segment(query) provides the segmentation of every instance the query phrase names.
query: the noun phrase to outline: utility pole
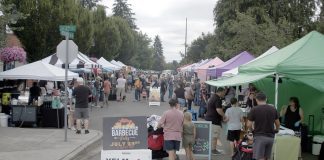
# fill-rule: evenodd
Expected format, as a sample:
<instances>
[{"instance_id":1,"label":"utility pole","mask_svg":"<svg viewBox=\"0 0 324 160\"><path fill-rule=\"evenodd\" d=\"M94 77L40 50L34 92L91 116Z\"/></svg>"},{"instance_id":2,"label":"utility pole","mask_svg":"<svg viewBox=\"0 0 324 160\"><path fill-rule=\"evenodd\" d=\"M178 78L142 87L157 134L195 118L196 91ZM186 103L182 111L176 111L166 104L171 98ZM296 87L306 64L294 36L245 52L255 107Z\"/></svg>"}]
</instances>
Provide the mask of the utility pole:
<instances>
[{"instance_id":1,"label":"utility pole","mask_svg":"<svg viewBox=\"0 0 324 160\"><path fill-rule=\"evenodd\" d=\"M187 17L186 20L186 24L185 37L185 52L184 57L186 61L187 55Z\"/></svg>"}]
</instances>

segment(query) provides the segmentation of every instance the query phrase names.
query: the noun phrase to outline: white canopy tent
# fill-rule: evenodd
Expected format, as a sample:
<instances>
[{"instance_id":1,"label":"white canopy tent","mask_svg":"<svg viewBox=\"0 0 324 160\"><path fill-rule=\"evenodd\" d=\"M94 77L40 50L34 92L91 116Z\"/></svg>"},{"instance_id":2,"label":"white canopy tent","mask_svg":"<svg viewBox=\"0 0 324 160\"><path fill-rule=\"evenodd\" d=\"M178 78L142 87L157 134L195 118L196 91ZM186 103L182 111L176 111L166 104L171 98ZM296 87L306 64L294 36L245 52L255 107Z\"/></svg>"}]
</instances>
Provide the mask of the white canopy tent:
<instances>
[{"instance_id":1,"label":"white canopy tent","mask_svg":"<svg viewBox=\"0 0 324 160\"><path fill-rule=\"evenodd\" d=\"M97 59L97 63L101 65L102 65L103 69L104 69L112 71L120 70L121 68L122 67L113 64L106 60L105 58L101 57L98 61Z\"/></svg>"},{"instance_id":2,"label":"white canopy tent","mask_svg":"<svg viewBox=\"0 0 324 160\"><path fill-rule=\"evenodd\" d=\"M76 59L73 60L69 65L69 69L78 69L82 68L87 69L100 68L102 67L98 64L92 61L91 61L89 57L80 52L79 52ZM60 67L64 68L64 63L55 55L57 54L53 54L41 60L43 62L54 65L58 67Z\"/></svg>"},{"instance_id":3,"label":"white canopy tent","mask_svg":"<svg viewBox=\"0 0 324 160\"><path fill-rule=\"evenodd\" d=\"M0 79L26 79L43 80L60 81L64 81L65 79L65 70L61 68L52 65L41 61L38 61L31 63L6 71L0 73ZM69 81L80 76L76 73L69 71L68 72L68 79Z\"/></svg>"},{"instance_id":4,"label":"white canopy tent","mask_svg":"<svg viewBox=\"0 0 324 160\"><path fill-rule=\"evenodd\" d=\"M119 61L112 60L110 63L111 63L122 68L122 67L126 66L126 65Z\"/></svg>"}]
</instances>

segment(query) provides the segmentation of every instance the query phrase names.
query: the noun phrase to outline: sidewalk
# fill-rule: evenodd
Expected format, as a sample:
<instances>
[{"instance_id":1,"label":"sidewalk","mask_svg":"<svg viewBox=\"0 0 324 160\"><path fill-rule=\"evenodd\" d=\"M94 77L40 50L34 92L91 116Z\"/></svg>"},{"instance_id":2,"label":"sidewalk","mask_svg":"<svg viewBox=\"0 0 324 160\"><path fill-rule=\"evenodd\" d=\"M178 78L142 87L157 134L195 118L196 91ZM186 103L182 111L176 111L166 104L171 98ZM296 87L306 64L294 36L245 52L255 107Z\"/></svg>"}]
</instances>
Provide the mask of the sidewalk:
<instances>
[{"instance_id":1,"label":"sidewalk","mask_svg":"<svg viewBox=\"0 0 324 160\"><path fill-rule=\"evenodd\" d=\"M102 132L94 130L90 130L90 133L85 135L83 131L79 136L74 131L68 130L68 142L64 142L64 129L45 129L23 128L4 128L0 127L0 160L15 160L19 159L30 160L40 159L53 160L66 160L74 158L80 153L86 150L90 146L100 141L102 136Z\"/></svg>"}]
</instances>

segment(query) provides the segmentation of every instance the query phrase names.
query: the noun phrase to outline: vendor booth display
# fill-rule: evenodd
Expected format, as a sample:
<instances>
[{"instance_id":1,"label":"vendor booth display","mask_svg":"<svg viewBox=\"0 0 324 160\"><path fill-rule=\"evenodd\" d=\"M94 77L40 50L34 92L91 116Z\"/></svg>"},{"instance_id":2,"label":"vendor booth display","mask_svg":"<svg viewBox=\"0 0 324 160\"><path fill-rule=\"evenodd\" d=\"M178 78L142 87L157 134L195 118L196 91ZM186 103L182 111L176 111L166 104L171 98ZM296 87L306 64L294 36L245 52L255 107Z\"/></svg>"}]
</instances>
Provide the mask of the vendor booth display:
<instances>
[{"instance_id":1,"label":"vendor booth display","mask_svg":"<svg viewBox=\"0 0 324 160\"><path fill-rule=\"evenodd\" d=\"M304 124L308 125L309 131L309 135L314 135L318 134L314 130L324 133L322 128L323 123L321 118L324 114L322 109L324 105L324 57L324 36L314 30L302 38L287 46L273 53L260 58L254 61L239 67L239 73L235 76L228 78L224 78L217 80L212 80L207 82L208 84L216 86L237 86L246 83L254 83L254 85L268 96L268 102L273 103L276 108L280 111L282 105L287 104L289 97L294 96L299 98L301 107L304 112ZM301 139L302 146L306 146L310 144L303 143L305 140ZM305 137L302 132L301 137ZM309 142L312 140L307 140L305 142Z\"/></svg>"},{"instance_id":2,"label":"vendor booth display","mask_svg":"<svg viewBox=\"0 0 324 160\"><path fill-rule=\"evenodd\" d=\"M56 97L59 101L55 101L55 100L55 96L47 96L41 95L35 102L35 99L32 103L28 104L29 94L29 91L22 93L18 93L17 98L12 98L15 96L4 93L1 95L7 96L8 104L2 103L2 113L7 109L12 112L6 112L7 114L10 113L12 117L11 122L16 125L20 126L24 124L32 124L33 126L40 125L44 127L63 127L64 114L64 110L61 103L62 97L66 97L62 93L60 98L59 93L57 93L58 97ZM0 79L12 80L31 79L36 80L59 81L64 81L65 77L65 70L61 68L39 61L32 63L22 66L0 73ZM75 73L68 71L68 80L79 77L79 75Z\"/></svg>"}]
</instances>

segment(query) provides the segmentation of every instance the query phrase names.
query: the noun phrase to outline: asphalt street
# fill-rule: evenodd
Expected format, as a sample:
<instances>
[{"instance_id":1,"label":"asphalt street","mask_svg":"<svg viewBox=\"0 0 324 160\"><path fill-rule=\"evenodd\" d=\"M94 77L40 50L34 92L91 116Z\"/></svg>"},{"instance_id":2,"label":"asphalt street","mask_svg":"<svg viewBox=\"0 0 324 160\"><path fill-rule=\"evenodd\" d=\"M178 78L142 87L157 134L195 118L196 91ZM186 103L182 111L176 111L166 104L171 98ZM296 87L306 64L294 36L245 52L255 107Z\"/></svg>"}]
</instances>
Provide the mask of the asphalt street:
<instances>
[{"instance_id":1,"label":"asphalt street","mask_svg":"<svg viewBox=\"0 0 324 160\"><path fill-rule=\"evenodd\" d=\"M149 106L147 100L143 100L143 99L139 102L135 102L134 99L134 91L127 93L127 97L125 102L121 102L111 101L108 106L109 107L105 106L104 108L93 107L91 112L90 115L90 129L98 130L102 131L103 130L103 126L102 122L104 117L108 117L129 116L149 116L153 114L158 115L162 115L163 112L169 108L167 107L169 107L167 102L162 102L160 106ZM102 145L101 145L84 154L80 155L77 159L86 160L100 160L100 152L102 148ZM220 156L217 156L217 160L218 159L220 159L229 160L230 159L228 155L224 155ZM167 101L168 99L166 94L165 99ZM180 157L180 159L185 159L184 157ZM216 157L211 158L213 159L216 158ZM226 148L225 151L226 153Z\"/></svg>"}]
</instances>

